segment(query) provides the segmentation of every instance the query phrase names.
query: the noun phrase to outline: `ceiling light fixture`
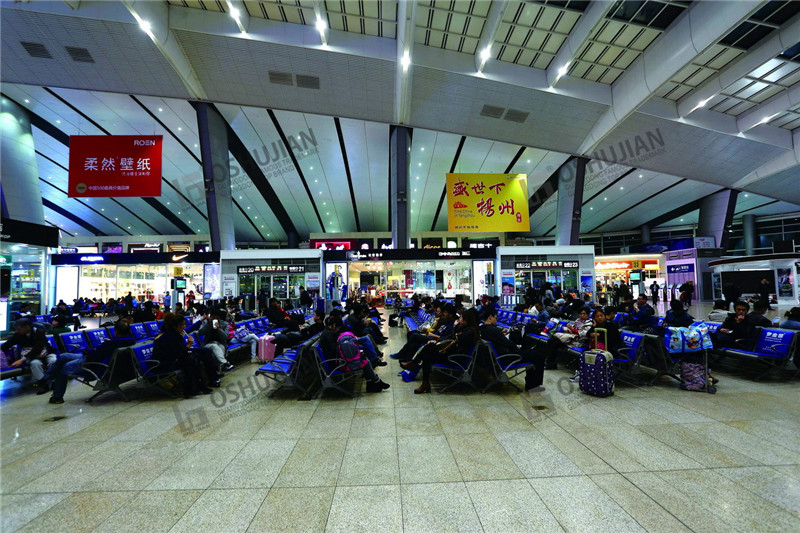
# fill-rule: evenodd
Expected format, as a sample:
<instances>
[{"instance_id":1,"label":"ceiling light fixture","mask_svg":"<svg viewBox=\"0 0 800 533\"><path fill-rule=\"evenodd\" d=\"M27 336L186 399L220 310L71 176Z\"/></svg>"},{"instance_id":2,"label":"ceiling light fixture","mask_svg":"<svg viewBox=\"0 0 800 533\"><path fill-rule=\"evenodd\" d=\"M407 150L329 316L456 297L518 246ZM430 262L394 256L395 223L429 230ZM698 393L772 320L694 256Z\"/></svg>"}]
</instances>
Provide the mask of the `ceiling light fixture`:
<instances>
[{"instance_id":1,"label":"ceiling light fixture","mask_svg":"<svg viewBox=\"0 0 800 533\"><path fill-rule=\"evenodd\" d=\"M315 25L318 32L319 32L323 47L327 46L327 40L326 33L327 25L325 21L320 17L318 17Z\"/></svg>"},{"instance_id":2,"label":"ceiling light fixture","mask_svg":"<svg viewBox=\"0 0 800 533\"><path fill-rule=\"evenodd\" d=\"M182 131L182 128L180 127L177 128L178 131Z\"/></svg>"},{"instance_id":3,"label":"ceiling light fixture","mask_svg":"<svg viewBox=\"0 0 800 533\"><path fill-rule=\"evenodd\" d=\"M159 112L163 112L163 108L159 107L158 110Z\"/></svg>"},{"instance_id":4,"label":"ceiling light fixture","mask_svg":"<svg viewBox=\"0 0 800 533\"><path fill-rule=\"evenodd\" d=\"M234 7L230 7L230 14L233 19L238 20L240 16L240 13L238 9Z\"/></svg>"},{"instance_id":5,"label":"ceiling light fixture","mask_svg":"<svg viewBox=\"0 0 800 533\"><path fill-rule=\"evenodd\" d=\"M405 51L401 59L401 64L404 72L407 71L408 67L410 66L411 62L410 56L408 51Z\"/></svg>"},{"instance_id":6,"label":"ceiling light fixture","mask_svg":"<svg viewBox=\"0 0 800 533\"><path fill-rule=\"evenodd\" d=\"M490 44L480 52L480 60L481 58L480 64L478 68L478 74L481 75L486 63L491 57L491 46Z\"/></svg>"},{"instance_id":7,"label":"ceiling light fixture","mask_svg":"<svg viewBox=\"0 0 800 533\"><path fill-rule=\"evenodd\" d=\"M29 99L25 99L24 101L25 103L29 103Z\"/></svg>"},{"instance_id":8,"label":"ceiling light fixture","mask_svg":"<svg viewBox=\"0 0 800 533\"><path fill-rule=\"evenodd\" d=\"M700 101L689 113L693 112L698 109L704 107L713 99L715 95L712 95L712 96L706 99Z\"/></svg>"},{"instance_id":9,"label":"ceiling light fixture","mask_svg":"<svg viewBox=\"0 0 800 533\"><path fill-rule=\"evenodd\" d=\"M151 30L151 25L149 21L140 18L139 22L140 28L145 32L149 34Z\"/></svg>"}]
</instances>

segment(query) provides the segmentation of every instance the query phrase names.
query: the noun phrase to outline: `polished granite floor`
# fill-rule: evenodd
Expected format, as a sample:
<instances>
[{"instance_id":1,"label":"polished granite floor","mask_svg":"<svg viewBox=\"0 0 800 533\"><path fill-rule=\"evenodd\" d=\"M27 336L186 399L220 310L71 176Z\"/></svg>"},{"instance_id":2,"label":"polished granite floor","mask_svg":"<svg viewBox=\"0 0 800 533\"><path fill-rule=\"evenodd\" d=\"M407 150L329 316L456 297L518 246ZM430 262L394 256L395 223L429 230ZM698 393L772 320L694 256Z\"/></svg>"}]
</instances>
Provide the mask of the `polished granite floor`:
<instances>
[{"instance_id":1,"label":"polished granite floor","mask_svg":"<svg viewBox=\"0 0 800 533\"><path fill-rule=\"evenodd\" d=\"M180 401L154 397L126 403L110 395L88 405L89 388L71 383L63 405L48 405L46 396L34 396L26 382L3 382L0 409L2 429L2 532L121 531L371 531L443 532L448 531L800 531L800 382L772 380L755 383L736 370L718 369L719 391L716 395L680 391L668 377L654 387L619 386L613 398L597 399L582 395L568 382L566 370L546 372L546 392L535 395L519 394L509 387L482 394L461 389L445 394L413 395L413 386L399 381L396 361L378 371L393 386L386 392L350 399L332 394L320 400L300 401L291 395L269 400L252 377L255 365L241 365L226 378L225 394ZM402 345L402 329L391 329L387 354ZM695 308L696 317L708 308Z\"/></svg>"}]
</instances>

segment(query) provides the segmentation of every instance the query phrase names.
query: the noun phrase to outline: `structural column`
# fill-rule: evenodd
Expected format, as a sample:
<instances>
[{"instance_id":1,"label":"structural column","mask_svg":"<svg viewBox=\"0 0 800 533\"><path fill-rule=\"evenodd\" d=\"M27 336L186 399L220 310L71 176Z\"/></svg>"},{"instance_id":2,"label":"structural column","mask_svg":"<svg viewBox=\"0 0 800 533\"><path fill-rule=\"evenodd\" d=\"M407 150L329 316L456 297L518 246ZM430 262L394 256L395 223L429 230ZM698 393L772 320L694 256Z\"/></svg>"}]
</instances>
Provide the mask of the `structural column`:
<instances>
[{"instance_id":1,"label":"structural column","mask_svg":"<svg viewBox=\"0 0 800 533\"><path fill-rule=\"evenodd\" d=\"M579 244L579 237L586 165L589 159L582 157L577 157L568 162L559 169L558 180L557 214L556 229L556 246L575 245Z\"/></svg>"},{"instance_id":2,"label":"structural column","mask_svg":"<svg viewBox=\"0 0 800 533\"><path fill-rule=\"evenodd\" d=\"M755 215L747 214L743 216L743 235L744 239L745 255L750 256L755 254L756 240L756 234Z\"/></svg>"},{"instance_id":3,"label":"structural column","mask_svg":"<svg viewBox=\"0 0 800 533\"><path fill-rule=\"evenodd\" d=\"M407 249L410 245L410 225L408 195L411 136L411 129L400 126L392 126L390 130L390 163L391 205L392 241L394 249Z\"/></svg>"},{"instance_id":4,"label":"structural column","mask_svg":"<svg viewBox=\"0 0 800 533\"><path fill-rule=\"evenodd\" d=\"M197 115L204 183L212 251L235 250L235 233L234 229L227 129L225 120L210 104L201 102L195 105Z\"/></svg>"},{"instance_id":5,"label":"structural column","mask_svg":"<svg viewBox=\"0 0 800 533\"><path fill-rule=\"evenodd\" d=\"M32 135L30 115L26 109L7 98L2 96L0 110L0 158L2 162L0 178L4 208L3 215L11 219L38 224L44 224L44 214L35 149Z\"/></svg>"},{"instance_id":6,"label":"structural column","mask_svg":"<svg viewBox=\"0 0 800 533\"><path fill-rule=\"evenodd\" d=\"M651 242L651 230L649 224L645 224L640 227L641 235L641 244L647 244Z\"/></svg>"},{"instance_id":7,"label":"structural column","mask_svg":"<svg viewBox=\"0 0 800 533\"><path fill-rule=\"evenodd\" d=\"M730 236L730 228L732 224L738 195L738 190L726 189L703 198L700 206L697 236L711 236L715 238L717 248L721 248L725 252L728 247Z\"/></svg>"}]
</instances>

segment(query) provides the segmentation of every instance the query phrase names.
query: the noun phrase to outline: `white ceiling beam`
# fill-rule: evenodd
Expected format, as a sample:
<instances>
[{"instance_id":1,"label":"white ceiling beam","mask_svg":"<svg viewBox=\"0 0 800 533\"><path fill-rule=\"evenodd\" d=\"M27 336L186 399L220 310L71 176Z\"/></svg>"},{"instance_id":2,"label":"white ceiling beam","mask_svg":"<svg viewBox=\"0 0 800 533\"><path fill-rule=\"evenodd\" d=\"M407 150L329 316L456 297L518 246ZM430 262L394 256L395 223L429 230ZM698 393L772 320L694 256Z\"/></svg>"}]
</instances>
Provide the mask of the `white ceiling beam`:
<instances>
[{"instance_id":1,"label":"white ceiling beam","mask_svg":"<svg viewBox=\"0 0 800 533\"><path fill-rule=\"evenodd\" d=\"M123 3L165 58L171 65L176 72L191 95L196 99L205 100L207 96L193 68L173 32L170 26L170 6L164 2L154 2L143 0L123 0Z\"/></svg>"},{"instance_id":2,"label":"white ceiling beam","mask_svg":"<svg viewBox=\"0 0 800 533\"><path fill-rule=\"evenodd\" d=\"M800 32L800 15L797 15L785 23L783 27L743 54L719 71L710 77L689 93L680 99L678 105L678 111L681 117L686 117L694 111L702 107L718 94L768 61L797 43Z\"/></svg>"},{"instance_id":3,"label":"white ceiling beam","mask_svg":"<svg viewBox=\"0 0 800 533\"><path fill-rule=\"evenodd\" d=\"M329 28L327 22L328 19L327 12L321 2L323 1L317 0L313 2L313 9L315 16L314 24L320 36L323 46L327 46L328 42L328 36Z\"/></svg>"},{"instance_id":4,"label":"white ceiling beam","mask_svg":"<svg viewBox=\"0 0 800 533\"><path fill-rule=\"evenodd\" d=\"M795 84L791 87L773 96L741 114L737 118L737 125L739 130L744 132L758 125L767 123L773 118L800 104L800 82Z\"/></svg>"},{"instance_id":5,"label":"white ceiling beam","mask_svg":"<svg viewBox=\"0 0 800 533\"><path fill-rule=\"evenodd\" d=\"M80 6L81 2L80 0L64 0L64 3L68 5L71 9L76 10L78 10Z\"/></svg>"},{"instance_id":6,"label":"white ceiling beam","mask_svg":"<svg viewBox=\"0 0 800 533\"><path fill-rule=\"evenodd\" d=\"M228 12L235 22L241 33L246 33L248 29L250 21L250 16L246 6L242 0L226 0L228 8Z\"/></svg>"},{"instance_id":7,"label":"white ceiling beam","mask_svg":"<svg viewBox=\"0 0 800 533\"><path fill-rule=\"evenodd\" d=\"M569 36L560 48L547 69L547 82L552 88L566 74L570 65L584 46L595 33L597 28L605 19L614 2L606 0L598 0L591 2L572 30Z\"/></svg>"},{"instance_id":8,"label":"white ceiling beam","mask_svg":"<svg viewBox=\"0 0 800 533\"><path fill-rule=\"evenodd\" d=\"M482 72L487 62L491 57L491 48L494 42L494 38L502 20L504 11L507 3L503 1L495 1L490 3L489 9L483 29L475 53L475 67L478 73Z\"/></svg>"},{"instance_id":9,"label":"white ceiling beam","mask_svg":"<svg viewBox=\"0 0 800 533\"><path fill-rule=\"evenodd\" d=\"M794 167L800 164L800 129L795 129L792 135L793 143L793 150L788 151L761 166L733 184L732 187L739 189L747 187L751 187L756 183L768 177L789 169ZM756 189L750 189L754 192L758 192Z\"/></svg>"},{"instance_id":10,"label":"white ceiling beam","mask_svg":"<svg viewBox=\"0 0 800 533\"><path fill-rule=\"evenodd\" d=\"M761 5L761 1L739 1L735 2L694 2L676 20L627 70L612 86L613 104L597 122L580 148L580 154L589 154L594 151L607 135L651 97L656 90L671 79L683 68L729 32Z\"/></svg>"},{"instance_id":11,"label":"white ceiling beam","mask_svg":"<svg viewBox=\"0 0 800 533\"><path fill-rule=\"evenodd\" d=\"M411 98L411 76L413 56L416 9L417 1L410 0L398 2L396 41L396 59L395 102L393 118L396 124L407 124L410 118Z\"/></svg>"}]
</instances>

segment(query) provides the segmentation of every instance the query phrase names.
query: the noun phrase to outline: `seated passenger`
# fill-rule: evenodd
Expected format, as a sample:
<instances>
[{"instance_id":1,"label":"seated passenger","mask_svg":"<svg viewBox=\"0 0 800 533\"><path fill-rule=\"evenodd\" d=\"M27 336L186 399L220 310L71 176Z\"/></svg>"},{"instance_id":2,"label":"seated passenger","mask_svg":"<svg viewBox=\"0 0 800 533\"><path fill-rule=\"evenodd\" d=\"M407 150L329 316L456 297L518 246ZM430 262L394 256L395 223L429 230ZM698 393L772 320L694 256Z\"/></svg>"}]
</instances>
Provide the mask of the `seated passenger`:
<instances>
[{"instance_id":1,"label":"seated passenger","mask_svg":"<svg viewBox=\"0 0 800 533\"><path fill-rule=\"evenodd\" d=\"M584 347L588 346L588 332L592 326L592 322L589 317L589 311L584 308L580 312L577 320L572 324L568 324L562 327L560 331L555 332L548 341L545 348L546 360L546 369L557 369L557 364L556 358L560 350L566 347Z\"/></svg>"},{"instance_id":2,"label":"seated passenger","mask_svg":"<svg viewBox=\"0 0 800 533\"><path fill-rule=\"evenodd\" d=\"M2 344L0 349L8 354L14 345L18 348L20 357L16 360L10 363L10 367L17 368L26 363L30 366L33 381L38 382L42 379L45 367L53 364L56 360L56 356L52 347L47 341L46 334L43 328L37 327L27 318L22 318L15 321L14 326L15 333Z\"/></svg>"},{"instance_id":3,"label":"seated passenger","mask_svg":"<svg viewBox=\"0 0 800 533\"><path fill-rule=\"evenodd\" d=\"M233 336L236 341L245 344L249 344L251 355L251 363L255 363L259 362L257 355L258 343L259 337L255 334L249 331L247 327L243 325L237 327L237 326L232 319L229 326L233 328L234 332Z\"/></svg>"},{"instance_id":4,"label":"seated passenger","mask_svg":"<svg viewBox=\"0 0 800 533\"><path fill-rule=\"evenodd\" d=\"M728 303L724 300L715 300L713 309L708 316L708 320L712 322L722 322L728 317L729 313L729 308Z\"/></svg>"},{"instance_id":5,"label":"seated passenger","mask_svg":"<svg viewBox=\"0 0 800 533\"><path fill-rule=\"evenodd\" d=\"M429 340L422 348L420 355L422 371L422 384L414 390L414 394L431 393L430 375L433 364L441 362L448 362L448 357L453 354L470 354L480 338L477 321L477 310L469 309L459 318L458 323L452 330L452 336L446 338ZM417 362L406 366L413 370ZM448 304L444 307L452 308L452 304ZM452 342L444 343L445 339ZM445 314L451 311L446 309Z\"/></svg>"},{"instance_id":6,"label":"seated passenger","mask_svg":"<svg viewBox=\"0 0 800 533\"><path fill-rule=\"evenodd\" d=\"M686 310L681 301L674 299L670 303L670 309L667 313L664 322L664 327L688 327L696 321Z\"/></svg>"},{"instance_id":7,"label":"seated passenger","mask_svg":"<svg viewBox=\"0 0 800 533\"><path fill-rule=\"evenodd\" d=\"M771 322L762 315L752 313L748 313L749 308L749 304L743 301L735 302L734 309L734 313L730 314L718 329L717 336L718 346L723 347L751 350L756 341L756 326L763 326L767 327L771 326Z\"/></svg>"},{"instance_id":8,"label":"seated passenger","mask_svg":"<svg viewBox=\"0 0 800 533\"><path fill-rule=\"evenodd\" d=\"M58 335L62 333L68 333L73 330L67 326L67 319L62 315L56 315L52 321L52 327L50 331L53 335Z\"/></svg>"},{"instance_id":9,"label":"seated passenger","mask_svg":"<svg viewBox=\"0 0 800 533\"><path fill-rule=\"evenodd\" d=\"M651 326L652 322L652 318L655 314L654 308L648 303L646 295L640 294L637 298L636 302L630 309L627 319L627 325L635 331L641 331Z\"/></svg>"},{"instance_id":10,"label":"seated passenger","mask_svg":"<svg viewBox=\"0 0 800 533\"><path fill-rule=\"evenodd\" d=\"M800 330L800 307L794 307L786 312L785 315L786 320L780 324L780 328L785 329Z\"/></svg>"},{"instance_id":11,"label":"seated passenger","mask_svg":"<svg viewBox=\"0 0 800 533\"><path fill-rule=\"evenodd\" d=\"M203 349L192 349L193 341L192 336L184 336L184 330L187 324L182 316L168 312L164 317L162 332L154 341L153 353L152 358L159 362L157 372L167 372L181 369L184 374L184 397L189 398L198 394L209 394L213 391L207 387L207 383L213 386L220 387L220 382L217 363L210 351ZM202 371L204 368L208 382L203 379Z\"/></svg>"},{"instance_id":12,"label":"seated passenger","mask_svg":"<svg viewBox=\"0 0 800 533\"><path fill-rule=\"evenodd\" d=\"M437 341L451 336L455 321L455 313L453 304L445 304L442 308L442 315L436 324L436 328L433 332L425 333L418 333L417 335L409 336L409 340L398 353L391 356L402 361L408 361L412 359L419 349L429 341Z\"/></svg>"},{"instance_id":13,"label":"seated passenger","mask_svg":"<svg viewBox=\"0 0 800 533\"><path fill-rule=\"evenodd\" d=\"M592 314L592 325L588 332L588 336L590 340L590 348L595 348L607 351L615 355L617 354L619 349L624 346L618 325L613 322L613 318L617 312L612 308L602 309L597 307ZM605 329L607 333L598 332L597 329Z\"/></svg>"},{"instance_id":14,"label":"seated passenger","mask_svg":"<svg viewBox=\"0 0 800 533\"><path fill-rule=\"evenodd\" d=\"M492 343L498 355L519 354L524 362L534 363L536 367L526 370L525 389L530 393L542 392L546 389L542 385L545 366L545 357L543 353L537 353L530 349L522 348L510 340L497 325L497 310L488 307L482 314L483 323L478 330L481 338Z\"/></svg>"},{"instance_id":15,"label":"seated passenger","mask_svg":"<svg viewBox=\"0 0 800 533\"><path fill-rule=\"evenodd\" d=\"M342 337L348 337L353 338L352 333L345 330L341 316L337 315L332 315L325 320L326 328L322 333L320 337L320 346L325 357L330 360L345 357L350 360L357 359L358 366L350 369L353 370L360 368L367 383L366 392L379 392L390 387L377 376L370 362L363 354L360 349L358 354L351 353L351 344L358 346L357 342L350 343Z\"/></svg>"},{"instance_id":16,"label":"seated passenger","mask_svg":"<svg viewBox=\"0 0 800 533\"><path fill-rule=\"evenodd\" d=\"M288 332L276 334L272 342L276 345L276 349L275 356L281 355L285 348L298 345L310 339L317 334L324 330L325 315L324 311L316 310L314 315L312 324L301 326L297 332Z\"/></svg>"},{"instance_id":17,"label":"seated passenger","mask_svg":"<svg viewBox=\"0 0 800 533\"><path fill-rule=\"evenodd\" d=\"M37 395L47 393L52 384L52 393L49 403L54 404L60 404L64 403L63 397L66 390L69 376L78 374L83 364L89 362L98 362L108 364L113 353L116 349L136 344L129 324L125 320L115 324L114 337L105 341L94 350L77 353L63 353L59 355L54 363L50 366L43 376L37 383ZM89 368L96 372L99 368Z\"/></svg>"},{"instance_id":18,"label":"seated passenger","mask_svg":"<svg viewBox=\"0 0 800 533\"><path fill-rule=\"evenodd\" d=\"M303 322L302 318L297 319L289 315L284 309L280 307L279 302L276 298L270 298L268 307L266 310L266 315L272 327L277 328L285 328L289 331L299 331L299 325Z\"/></svg>"},{"instance_id":19,"label":"seated passenger","mask_svg":"<svg viewBox=\"0 0 800 533\"><path fill-rule=\"evenodd\" d=\"M227 361L226 356L228 341L228 324L224 319L226 315L224 310L215 309L211 313L206 315L202 318L201 325L196 332L203 337L203 347L209 349L218 363L225 372L232 370L235 367Z\"/></svg>"}]
</instances>

